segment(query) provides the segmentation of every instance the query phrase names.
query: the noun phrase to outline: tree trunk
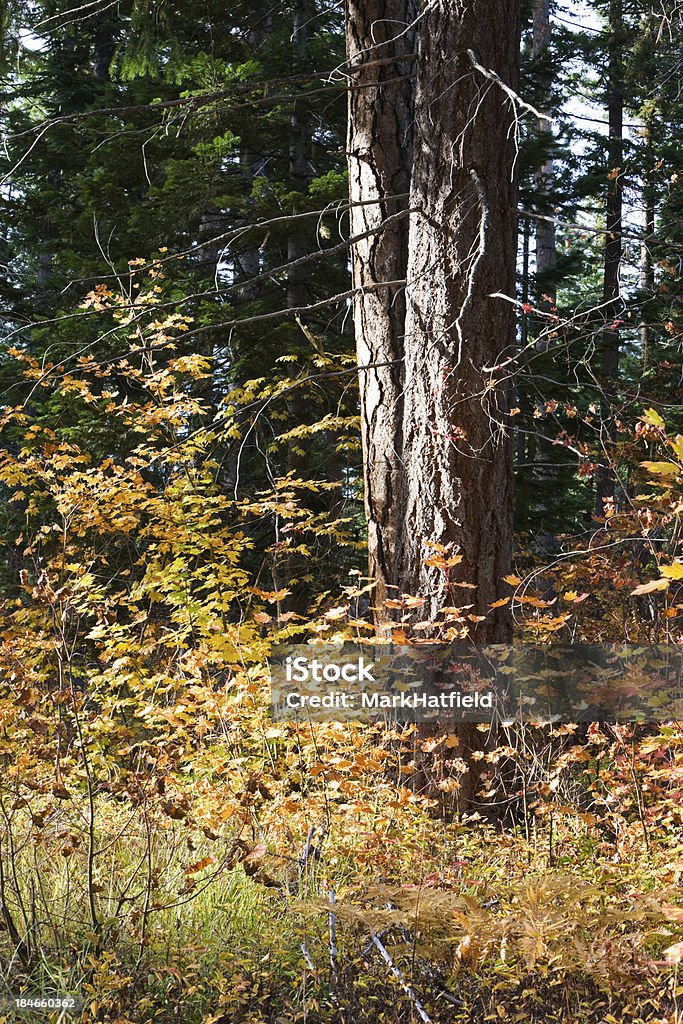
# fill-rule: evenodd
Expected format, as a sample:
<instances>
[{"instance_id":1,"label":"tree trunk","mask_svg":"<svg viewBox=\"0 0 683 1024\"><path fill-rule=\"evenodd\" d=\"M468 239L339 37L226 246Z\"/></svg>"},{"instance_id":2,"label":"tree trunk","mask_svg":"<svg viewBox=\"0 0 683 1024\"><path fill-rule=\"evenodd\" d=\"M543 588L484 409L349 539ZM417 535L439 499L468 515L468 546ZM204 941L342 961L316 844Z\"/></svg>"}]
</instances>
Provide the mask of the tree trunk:
<instances>
[{"instance_id":1,"label":"tree trunk","mask_svg":"<svg viewBox=\"0 0 683 1024\"><path fill-rule=\"evenodd\" d=\"M607 321L602 333L602 430L601 435L603 464L598 472L596 492L596 511L599 516L604 515L605 500L615 495L615 474L611 464L611 445L615 435L614 410L620 359L620 333L614 321L620 311L620 275L622 255L622 215L623 195L622 178L623 152L623 115L624 99L622 47L623 43L623 19L622 0L610 0L609 9L608 77L607 82L608 132L607 152L608 162L608 187L606 201L606 227L603 284L603 315Z\"/></svg>"},{"instance_id":2,"label":"tree trunk","mask_svg":"<svg viewBox=\"0 0 683 1024\"><path fill-rule=\"evenodd\" d=\"M305 196L310 178L309 163L312 130L303 103L297 100L293 103L290 122L289 169L293 192ZM296 0L293 7L292 48L292 74L300 74L309 69L310 59L309 53L311 5L309 0ZM286 602L286 609L303 615L308 606L310 588L306 581L308 562L300 553L295 551L286 553L283 575L292 591ZM286 305L291 308L305 306L310 299L307 267L303 266L288 267L286 278ZM287 470L299 478L309 476L310 439L294 439L287 443ZM287 262L294 263L310 250L306 229L293 227L287 238ZM286 403L292 425L308 423L305 394L297 387L288 396ZM278 616L285 606L278 603ZM292 213L300 212L296 204Z\"/></svg>"},{"instance_id":3,"label":"tree trunk","mask_svg":"<svg viewBox=\"0 0 683 1024\"><path fill-rule=\"evenodd\" d=\"M294 101L290 121L289 168L293 191L305 196L309 179L310 128L301 101ZM293 74L299 74L309 68L309 29L310 7L309 0L295 0L292 37ZM291 267L287 270L286 283L286 299L288 308L304 306L310 298L307 280L308 269L305 265ZM287 262L293 263L305 255L309 248L306 230L294 228L287 237ZM307 445L299 439L288 444L287 459L288 469L298 474L303 473L308 466ZM293 424L306 424L305 399L300 389L295 389L286 402ZM292 213L300 212L295 205Z\"/></svg>"},{"instance_id":4,"label":"tree trunk","mask_svg":"<svg viewBox=\"0 0 683 1024\"><path fill-rule=\"evenodd\" d=\"M354 289L379 282L400 281L406 277L408 226L406 213L412 154L413 68L415 0L348 0L346 24L348 71L352 87L349 93L349 122L347 151L351 204L350 219L350 236L371 233L352 248L352 276ZM365 498L369 556L369 575L377 581L374 602L378 627L387 618L383 605L396 583L396 554L401 506L401 479L403 352L405 325L405 296L401 285L357 294L353 304L359 375Z\"/></svg>"},{"instance_id":5,"label":"tree trunk","mask_svg":"<svg viewBox=\"0 0 683 1024\"><path fill-rule=\"evenodd\" d=\"M556 266L556 237L554 220L540 219L536 223L536 275L540 288L536 297L539 308L550 308L556 304L556 286L552 276ZM550 0L536 0L534 5L532 27L532 55L535 60L541 60L546 56L551 37L550 8ZM552 215L551 198L551 186L554 169L554 161L549 157L536 174L536 180L540 212L546 217ZM538 129L541 134L549 135L551 128L550 120L541 117L538 121Z\"/></svg>"},{"instance_id":6,"label":"tree trunk","mask_svg":"<svg viewBox=\"0 0 683 1024\"><path fill-rule=\"evenodd\" d=\"M515 329L513 305L493 293L515 296L516 214L514 106L495 75L514 90L517 84L518 10L516 0L483 0L454 11L446 0L431 5L421 20L415 107L415 134L411 197L410 227L406 324L401 516L398 522L397 581L402 590L425 598L424 618L433 620L444 606L474 604L473 613L483 616L506 589L501 578L509 571L512 540L512 467L509 413L511 394L509 377L492 369L514 351ZM505 642L511 638L508 608L498 608L471 632L478 640ZM455 587L442 567L425 565L436 543L462 556L455 581L473 584L474 590Z\"/></svg>"},{"instance_id":7,"label":"tree trunk","mask_svg":"<svg viewBox=\"0 0 683 1024\"><path fill-rule=\"evenodd\" d=\"M654 242L655 224L655 195L653 179L651 146L647 145L646 150L646 169L643 182L644 236L641 244L639 285L643 296L640 331L642 369L646 370L649 366L651 330L648 320L651 303L655 290L655 275L652 248Z\"/></svg>"},{"instance_id":8,"label":"tree trunk","mask_svg":"<svg viewBox=\"0 0 683 1024\"><path fill-rule=\"evenodd\" d=\"M305 195L309 180L310 129L301 100L294 100L290 123L289 168L293 190ZM295 0L292 39L293 74L300 74L309 68L309 22L311 13L309 0ZM304 305L308 299L307 270L305 266L290 268L287 273L287 306L294 307ZM307 253L308 247L305 231L294 228L289 234L287 242L287 261L292 263Z\"/></svg>"},{"instance_id":9,"label":"tree trunk","mask_svg":"<svg viewBox=\"0 0 683 1024\"><path fill-rule=\"evenodd\" d=\"M354 286L407 279L405 307L400 288L381 289L358 297L354 307L359 361L370 571L377 580L376 616L380 629L389 617L381 602L404 591L425 598L420 617L434 621L443 606L470 604L483 615L506 588L501 579L509 570L512 535L512 452L508 417L512 387L491 368L515 350L513 304L491 293L514 296L516 252L514 102L494 77L516 88L518 45L518 0L487 0L461 8L442 0L425 7L415 24L419 39L414 107L409 78L413 34L401 30L413 20L414 8L403 0L347 0L347 40L353 85L368 87L351 90L348 154L352 202L377 203L353 208L351 234L372 230L372 236L353 247ZM457 754L469 764L458 790L444 793L439 783L453 771L449 761L422 748L422 740L439 727L429 724L416 731L414 787L436 798L445 814L472 808L482 763L469 755L492 739L471 724L459 725ZM476 639L502 642L510 640L510 614L501 607L471 630ZM457 582L472 583L474 590L454 587L440 567L427 565L435 543L463 555ZM396 195L409 191L410 219L383 223L406 206Z\"/></svg>"}]
</instances>

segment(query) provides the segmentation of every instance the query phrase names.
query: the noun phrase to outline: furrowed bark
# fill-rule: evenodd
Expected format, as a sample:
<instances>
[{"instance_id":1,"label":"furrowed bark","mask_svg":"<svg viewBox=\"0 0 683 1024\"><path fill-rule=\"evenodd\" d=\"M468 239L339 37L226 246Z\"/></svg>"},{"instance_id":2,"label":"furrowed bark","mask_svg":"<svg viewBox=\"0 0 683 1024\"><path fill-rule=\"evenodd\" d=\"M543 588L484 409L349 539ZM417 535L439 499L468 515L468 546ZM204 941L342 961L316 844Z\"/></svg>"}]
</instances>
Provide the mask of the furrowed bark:
<instances>
[{"instance_id":1,"label":"furrowed bark","mask_svg":"<svg viewBox=\"0 0 683 1024\"><path fill-rule=\"evenodd\" d=\"M419 38L414 105L410 80L390 81L410 72L414 38L398 31L415 13L405 2L347 0L348 54L353 82L369 86L350 93L348 153L351 201L377 199L377 206L354 208L351 226L353 235L375 227L374 237L355 246L353 256L354 288L406 277L407 293L381 291L361 294L354 308L359 364L387 363L360 373L361 401L370 573L377 580L376 623L381 630L390 618L382 603L400 591L425 598L420 617L434 621L445 605L468 605L483 616L506 588L501 579L509 571L512 537L512 458L509 413L512 389L492 367L513 353L515 341L513 305L491 293L515 294L516 220L514 101L500 83L517 88L518 0L486 0L461 6L440 0L425 6L415 21ZM416 732L414 788L435 798L446 815L474 807L482 761L469 757L492 739L469 724L458 726L458 753L469 765L456 792L439 784L453 772L449 760L422 749L422 740L440 726L427 723ZM510 614L501 607L471 630L477 641L509 641ZM440 567L425 565L435 548L440 544L464 559L451 580ZM383 221L402 207L396 195L407 191L410 184L408 224L381 230ZM473 590L454 587L455 582L471 583ZM379 64L388 51L397 61Z\"/></svg>"},{"instance_id":2,"label":"furrowed bark","mask_svg":"<svg viewBox=\"0 0 683 1024\"><path fill-rule=\"evenodd\" d=\"M402 590L425 598L424 618L434 618L443 606L474 604L473 612L484 616L506 588L501 579L509 570L512 540L512 469L509 412L512 388L493 368L513 352L515 337L513 305L491 294L515 295L516 215L514 102L490 73L515 90L517 82L518 20L516 0L487 0L452 10L447 0L432 4L421 21L415 107L415 135L411 198L409 253L405 353L404 420L402 446L402 507L398 528L398 580ZM477 640L505 642L511 637L508 610L500 607L471 632ZM474 584L474 590L456 588L442 568L424 565L436 543L463 557L452 580Z\"/></svg>"},{"instance_id":3,"label":"furrowed bark","mask_svg":"<svg viewBox=\"0 0 683 1024\"><path fill-rule=\"evenodd\" d=\"M351 256L354 289L379 282L403 280L406 275L408 222L399 218L383 229L384 220L407 208L412 156L413 67L415 0L348 0L346 24L348 75L357 88L349 91L349 122L347 152L351 203L377 200L370 205L350 207L350 235L374 232L353 246ZM405 295L400 287L359 292L353 301L358 364L369 369L359 374L365 496L369 557L369 575L377 581L374 602L378 627L388 618L383 605L396 583L396 546L402 512L401 483L403 344L405 328Z\"/></svg>"}]
</instances>

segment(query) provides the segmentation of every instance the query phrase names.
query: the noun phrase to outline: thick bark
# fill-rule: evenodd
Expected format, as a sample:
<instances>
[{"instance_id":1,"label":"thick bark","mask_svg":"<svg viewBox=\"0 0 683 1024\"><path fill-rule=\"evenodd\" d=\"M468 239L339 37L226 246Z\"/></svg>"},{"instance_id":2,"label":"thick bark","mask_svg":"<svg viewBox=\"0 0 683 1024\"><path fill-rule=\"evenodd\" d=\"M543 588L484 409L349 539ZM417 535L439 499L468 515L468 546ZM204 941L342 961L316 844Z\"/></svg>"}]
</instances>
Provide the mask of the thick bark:
<instances>
[{"instance_id":1,"label":"thick bark","mask_svg":"<svg viewBox=\"0 0 683 1024\"><path fill-rule=\"evenodd\" d=\"M368 204L352 208L351 234L373 233L353 248L353 286L407 279L407 292L392 287L359 295L354 308L359 363L370 573L377 580L376 619L380 628L389 617L381 604L399 590L425 598L421 617L434 619L444 605L471 604L483 615L505 589L501 578L509 569L512 533L511 444L507 419L511 390L491 367L513 352L515 341L513 305L491 293L514 296L516 249L514 103L495 77L516 88L518 0L488 0L458 8L445 0L426 6L416 21L419 44L415 93L410 75L414 45L414 6L406 0L347 0L347 36L351 78L355 88L350 91L348 154L351 200ZM451 766L421 751L420 738L435 730L432 724L417 732L415 787L438 798L445 813L472 807L482 762L468 755L488 742L473 724L458 726L458 755L470 763L451 807L437 783ZM473 583L475 590L452 588L442 569L424 564L434 552L430 544L450 545L463 556L456 582ZM477 627L477 639L502 642L511 639L507 609L498 609ZM404 193L409 192L410 219L386 220L406 211Z\"/></svg>"},{"instance_id":2,"label":"thick bark","mask_svg":"<svg viewBox=\"0 0 683 1024\"><path fill-rule=\"evenodd\" d=\"M353 237L370 231L369 236L354 245L352 252L353 287L405 279L406 274L408 218L395 215L407 212L412 150L413 67L415 0L348 0L346 21L348 70L353 87L349 93L349 125L347 151L351 202L364 203L350 208L350 232ZM402 363L405 326L405 298L401 286L358 293L353 305L359 372L366 514L368 530L369 575L377 580L375 603L378 625L385 616L383 605L397 579L395 563L398 525L401 514Z\"/></svg>"},{"instance_id":3,"label":"thick bark","mask_svg":"<svg viewBox=\"0 0 683 1024\"><path fill-rule=\"evenodd\" d=\"M512 304L493 293L515 294L516 216L514 102L493 75L514 89L517 83L518 33L517 0L482 0L453 12L447 0L432 4L421 21L415 107L415 134L411 206L407 295L401 513L397 527L398 583L402 590L425 598L424 618L434 618L443 606L474 604L473 612L483 615L506 588L501 579L509 571L512 537L512 470L510 428L507 418L511 395L505 374L491 369L512 353L516 339ZM424 564L432 552L430 544L444 545L463 556L456 579L475 585L471 591L453 587L442 568ZM499 607L475 631L476 639L503 642L511 638L508 609Z\"/></svg>"}]
</instances>

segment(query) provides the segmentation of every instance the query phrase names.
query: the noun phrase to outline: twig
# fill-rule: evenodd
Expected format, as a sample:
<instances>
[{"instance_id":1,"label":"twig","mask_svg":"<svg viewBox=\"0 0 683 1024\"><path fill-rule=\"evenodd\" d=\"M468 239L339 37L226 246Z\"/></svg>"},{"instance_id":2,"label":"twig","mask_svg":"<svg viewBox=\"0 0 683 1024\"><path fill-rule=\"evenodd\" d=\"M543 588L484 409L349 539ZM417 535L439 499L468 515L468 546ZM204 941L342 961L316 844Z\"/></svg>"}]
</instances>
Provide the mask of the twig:
<instances>
[{"instance_id":1,"label":"twig","mask_svg":"<svg viewBox=\"0 0 683 1024\"><path fill-rule=\"evenodd\" d=\"M336 923L336 913L331 909L329 913L329 946L330 968L333 975L336 975L337 969L337 946ZM334 890L330 890L329 897L330 907L333 908L336 902Z\"/></svg>"},{"instance_id":2,"label":"twig","mask_svg":"<svg viewBox=\"0 0 683 1024\"><path fill-rule=\"evenodd\" d=\"M302 941L301 947L302 953L308 967L312 974L317 975L317 971L310 955L305 944Z\"/></svg>"},{"instance_id":3,"label":"twig","mask_svg":"<svg viewBox=\"0 0 683 1024\"><path fill-rule=\"evenodd\" d=\"M411 1000L421 1020L426 1024L433 1024L430 1018L413 989L404 978L398 967L394 963L390 955L382 943L377 934L373 932L371 937L374 944L398 981L406 994Z\"/></svg>"},{"instance_id":4,"label":"twig","mask_svg":"<svg viewBox=\"0 0 683 1024\"><path fill-rule=\"evenodd\" d=\"M305 872L311 853L311 845L313 837L315 833L315 827L310 825L305 844L301 855L299 861L300 870L302 874Z\"/></svg>"},{"instance_id":5,"label":"twig","mask_svg":"<svg viewBox=\"0 0 683 1024\"><path fill-rule=\"evenodd\" d=\"M540 119L552 120L547 114L543 114L530 104L525 101L509 86L505 83L495 71L486 68L478 62L474 53L471 49L467 49L467 53L474 68L480 72L484 77L494 82L503 90L513 103L522 109Z\"/></svg>"}]
</instances>

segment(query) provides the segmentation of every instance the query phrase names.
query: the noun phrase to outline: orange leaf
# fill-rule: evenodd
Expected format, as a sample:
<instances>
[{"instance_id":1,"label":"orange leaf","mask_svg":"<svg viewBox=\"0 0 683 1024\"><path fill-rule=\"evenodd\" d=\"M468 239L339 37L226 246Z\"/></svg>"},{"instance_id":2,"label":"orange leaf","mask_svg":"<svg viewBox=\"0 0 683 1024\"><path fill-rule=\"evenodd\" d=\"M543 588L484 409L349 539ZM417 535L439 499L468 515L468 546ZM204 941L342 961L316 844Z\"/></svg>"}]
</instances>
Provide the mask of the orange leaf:
<instances>
[{"instance_id":1,"label":"orange leaf","mask_svg":"<svg viewBox=\"0 0 683 1024\"><path fill-rule=\"evenodd\" d=\"M187 875L191 875L199 872L215 862L215 858L211 855L207 855L196 862L184 868L184 873Z\"/></svg>"},{"instance_id":2,"label":"orange leaf","mask_svg":"<svg viewBox=\"0 0 683 1024\"><path fill-rule=\"evenodd\" d=\"M282 600L292 592L286 588L276 591L265 591L258 587L254 586L246 588L248 591L262 598L271 603Z\"/></svg>"},{"instance_id":3,"label":"orange leaf","mask_svg":"<svg viewBox=\"0 0 683 1024\"><path fill-rule=\"evenodd\" d=\"M520 598L521 602L540 609L549 607L556 603L557 598L547 601L531 596L524 596Z\"/></svg>"}]
</instances>

